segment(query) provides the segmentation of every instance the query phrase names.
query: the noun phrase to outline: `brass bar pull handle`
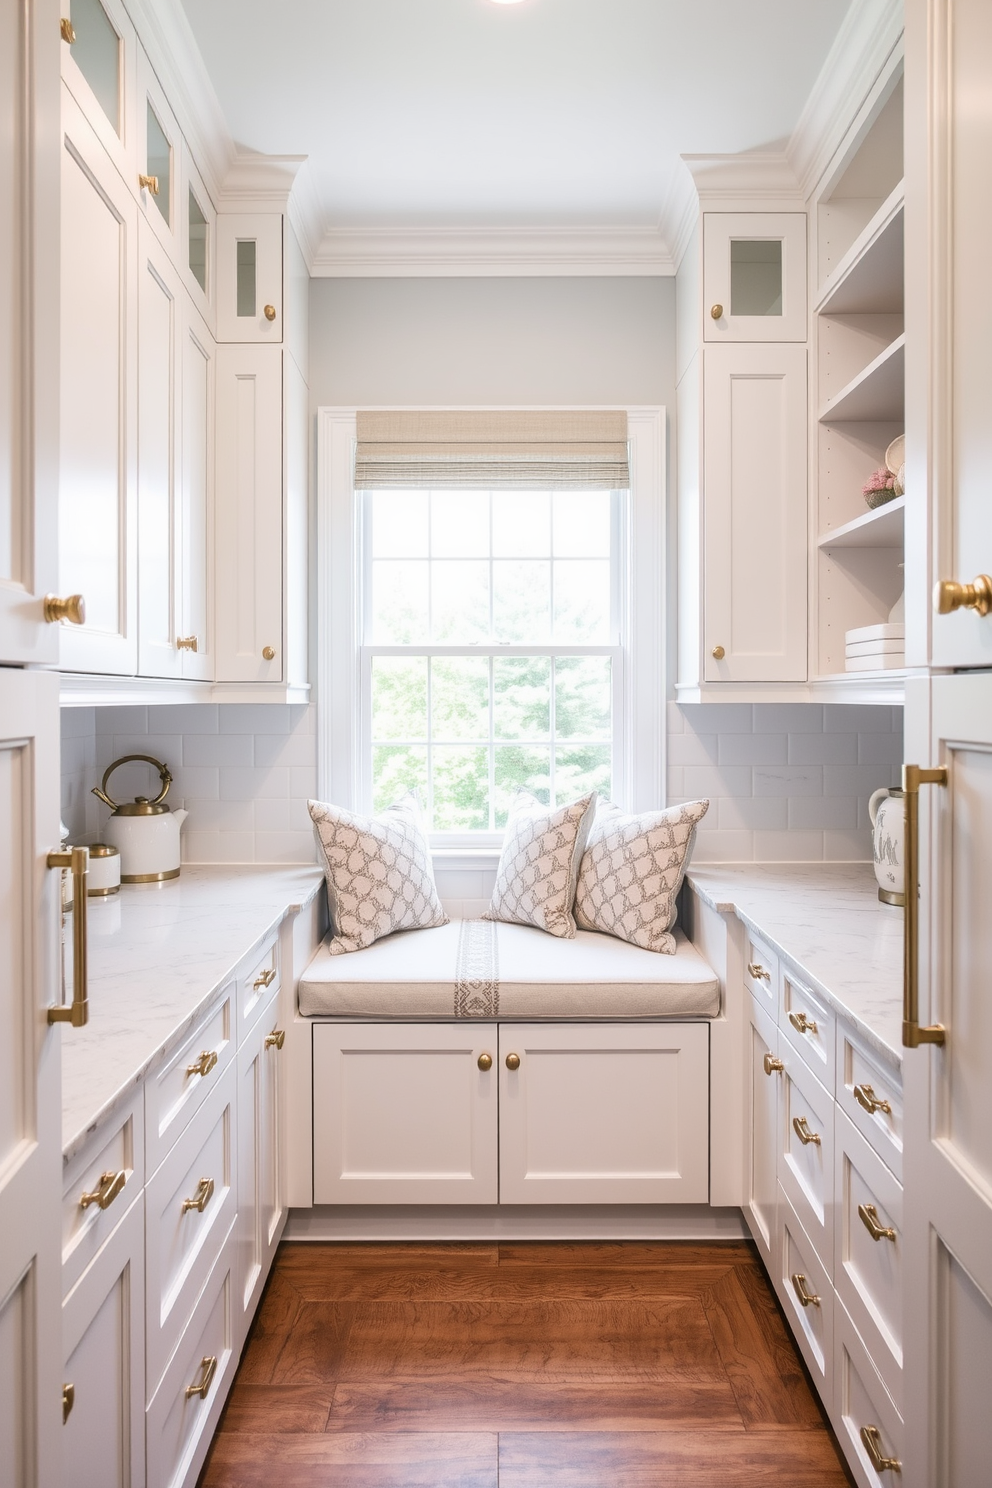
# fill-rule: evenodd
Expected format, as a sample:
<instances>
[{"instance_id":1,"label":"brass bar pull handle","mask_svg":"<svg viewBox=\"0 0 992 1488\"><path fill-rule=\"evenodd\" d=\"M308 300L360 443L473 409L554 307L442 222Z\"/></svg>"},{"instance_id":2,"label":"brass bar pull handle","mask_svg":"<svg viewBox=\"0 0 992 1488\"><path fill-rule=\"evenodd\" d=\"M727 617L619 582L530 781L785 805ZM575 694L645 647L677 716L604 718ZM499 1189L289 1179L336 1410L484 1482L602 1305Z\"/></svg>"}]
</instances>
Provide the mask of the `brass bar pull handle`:
<instances>
[{"instance_id":1,"label":"brass bar pull handle","mask_svg":"<svg viewBox=\"0 0 992 1488\"><path fill-rule=\"evenodd\" d=\"M757 980L762 979L770 981L770 972L758 963L748 963L747 968L748 973L753 979Z\"/></svg>"},{"instance_id":2,"label":"brass bar pull handle","mask_svg":"<svg viewBox=\"0 0 992 1488\"><path fill-rule=\"evenodd\" d=\"M879 1112L891 1115L892 1109L890 1102L876 1097L872 1086L868 1084L859 1084L854 1087L853 1093L856 1100L867 1113L872 1114Z\"/></svg>"},{"instance_id":3,"label":"brass bar pull handle","mask_svg":"<svg viewBox=\"0 0 992 1488\"><path fill-rule=\"evenodd\" d=\"M285 1040L285 1030L274 1030L264 1039L264 1047L269 1048L273 1047L277 1050L282 1050Z\"/></svg>"},{"instance_id":4,"label":"brass bar pull handle","mask_svg":"<svg viewBox=\"0 0 992 1488\"><path fill-rule=\"evenodd\" d=\"M66 1022L75 1028L84 1027L88 1021L87 908L87 884L89 853L88 847L73 847L59 852L49 852L47 859L48 867L54 869L70 869L73 881L73 999L71 1004L63 1004L47 1009L47 1019L50 1024Z\"/></svg>"},{"instance_id":5,"label":"brass bar pull handle","mask_svg":"<svg viewBox=\"0 0 992 1488\"><path fill-rule=\"evenodd\" d=\"M204 1356L201 1360L201 1371L200 1378L194 1383L186 1387L184 1397L188 1400L197 1395L201 1400L205 1400L216 1373L218 1360L216 1356Z\"/></svg>"},{"instance_id":6,"label":"brass bar pull handle","mask_svg":"<svg viewBox=\"0 0 992 1488\"><path fill-rule=\"evenodd\" d=\"M797 1117L793 1119L793 1128L803 1145L821 1145L821 1137L819 1133L811 1131L806 1117Z\"/></svg>"},{"instance_id":7,"label":"brass bar pull handle","mask_svg":"<svg viewBox=\"0 0 992 1488\"><path fill-rule=\"evenodd\" d=\"M816 1021L811 1019L803 1012L798 1012L790 1011L789 1015L789 1020L792 1026L799 1032L805 1034L815 1034L819 1031Z\"/></svg>"},{"instance_id":8,"label":"brass bar pull handle","mask_svg":"<svg viewBox=\"0 0 992 1488\"><path fill-rule=\"evenodd\" d=\"M904 765L902 774L905 814L905 895L904 918L904 974L902 1042L906 1048L915 1048L924 1043L945 1044L945 1030L942 1025L919 1026L919 791L922 784L948 785L948 772L946 767L926 769L913 765Z\"/></svg>"},{"instance_id":9,"label":"brass bar pull handle","mask_svg":"<svg viewBox=\"0 0 992 1488\"><path fill-rule=\"evenodd\" d=\"M64 1383L63 1387L62 1404L62 1415L63 1425L65 1425L74 1406L75 1392L74 1384L70 1383Z\"/></svg>"},{"instance_id":10,"label":"brass bar pull handle","mask_svg":"<svg viewBox=\"0 0 992 1488\"><path fill-rule=\"evenodd\" d=\"M970 585L950 580L941 580L936 583L933 593L933 607L938 614L948 614L962 608L973 609L982 617L987 616L992 608L992 577L985 574L979 574Z\"/></svg>"},{"instance_id":11,"label":"brass bar pull handle","mask_svg":"<svg viewBox=\"0 0 992 1488\"><path fill-rule=\"evenodd\" d=\"M127 1180L125 1170L115 1172L111 1171L103 1173L96 1188L92 1191L82 1195L79 1201L80 1208L86 1209L95 1203L102 1210L106 1210L119 1195L125 1186Z\"/></svg>"},{"instance_id":12,"label":"brass bar pull handle","mask_svg":"<svg viewBox=\"0 0 992 1488\"><path fill-rule=\"evenodd\" d=\"M218 1062L218 1057L216 1051L210 1050L201 1052L197 1059L186 1067L186 1076L198 1075L204 1077L214 1069Z\"/></svg>"},{"instance_id":13,"label":"brass bar pull handle","mask_svg":"<svg viewBox=\"0 0 992 1488\"><path fill-rule=\"evenodd\" d=\"M200 1178L194 1197L184 1199L181 1212L185 1214L194 1210L202 1214L213 1195L215 1188L214 1180L207 1178Z\"/></svg>"},{"instance_id":14,"label":"brass bar pull handle","mask_svg":"<svg viewBox=\"0 0 992 1488\"><path fill-rule=\"evenodd\" d=\"M878 1242L883 1238L893 1242L897 1241L895 1229L881 1225L878 1219L876 1205L863 1205L858 1205L858 1215L874 1241Z\"/></svg>"},{"instance_id":15,"label":"brass bar pull handle","mask_svg":"<svg viewBox=\"0 0 992 1488\"><path fill-rule=\"evenodd\" d=\"M508 1053L505 1060L507 1070L514 1071L520 1068L520 1057L515 1053Z\"/></svg>"},{"instance_id":16,"label":"brass bar pull handle","mask_svg":"<svg viewBox=\"0 0 992 1488\"><path fill-rule=\"evenodd\" d=\"M766 1053L763 1058L763 1066L765 1074L769 1076L776 1072L781 1072L784 1068L784 1062L770 1053Z\"/></svg>"},{"instance_id":17,"label":"brass bar pull handle","mask_svg":"<svg viewBox=\"0 0 992 1488\"><path fill-rule=\"evenodd\" d=\"M901 1474L901 1461L887 1456L883 1451L880 1430L875 1424L869 1424L860 1429L860 1438L873 1469L877 1473L888 1471Z\"/></svg>"},{"instance_id":18,"label":"brass bar pull handle","mask_svg":"<svg viewBox=\"0 0 992 1488\"><path fill-rule=\"evenodd\" d=\"M791 1279L794 1289L799 1300L804 1309L811 1305L821 1307L821 1300L819 1296L809 1291L807 1287L805 1274L799 1273L793 1273Z\"/></svg>"},{"instance_id":19,"label":"brass bar pull handle","mask_svg":"<svg viewBox=\"0 0 992 1488\"><path fill-rule=\"evenodd\" d=\"M260 973L253 983L253 990L257 990L261 988L267 988L275 980L276 972L274 968L267 968Z\"/></svg>"}]
</instances>

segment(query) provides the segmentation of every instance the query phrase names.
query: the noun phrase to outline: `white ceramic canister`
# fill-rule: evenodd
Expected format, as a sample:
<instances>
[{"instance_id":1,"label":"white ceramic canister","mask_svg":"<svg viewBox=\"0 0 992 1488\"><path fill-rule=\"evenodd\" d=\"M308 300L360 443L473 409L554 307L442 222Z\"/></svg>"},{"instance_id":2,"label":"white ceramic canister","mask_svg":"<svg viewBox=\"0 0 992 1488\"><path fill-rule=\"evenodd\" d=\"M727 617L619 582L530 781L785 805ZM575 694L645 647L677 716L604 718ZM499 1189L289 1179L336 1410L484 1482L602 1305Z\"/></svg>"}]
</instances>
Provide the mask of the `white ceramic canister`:
<instances>
[{"instance_id":1,"label":"white ceramic canister","mask_svg":"<svg viewBox=\"0 0 992 1488\"><path fill-rule=\"evenodd\" d=\"M87 883L87 894L92 897L113 895L119 891L121 879L121 860L118 848L109 844L93 844L89 850L89 865Z\"/></svg>"},{"instance_id":2,"label":"white ceramic canister","mask_svg":"<svg viewBox=\"0 0 992 1488\"><path fill-rule=\"evenodd\" d=\"M902 789L882 787L870 796L868 808L873 830L873 853L875 874L879 886L878 897L884 903L901 906L905 903L904 855L905 811Z\"/></svg>"}]
</instances>

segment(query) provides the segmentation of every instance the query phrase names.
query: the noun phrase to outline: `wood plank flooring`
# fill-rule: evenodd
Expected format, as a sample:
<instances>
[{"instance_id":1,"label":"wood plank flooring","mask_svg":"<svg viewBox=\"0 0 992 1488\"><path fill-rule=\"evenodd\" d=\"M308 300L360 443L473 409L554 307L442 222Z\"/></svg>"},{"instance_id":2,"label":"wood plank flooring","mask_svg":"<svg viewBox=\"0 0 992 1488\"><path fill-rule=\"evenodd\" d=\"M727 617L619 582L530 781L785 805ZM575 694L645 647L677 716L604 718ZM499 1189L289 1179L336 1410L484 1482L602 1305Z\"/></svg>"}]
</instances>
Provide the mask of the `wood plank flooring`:
<instances>
[{"instance_id":1,"label":"wood plank flooring","mask_svg":"<svg viewBox=\"0 0 992 1488\"><path fill-rule=\"evenodd\" d=\"M755 1488L784 1482L791 1488L841 1488L850 1482L753 1249L746 1242L744 1243L285 1245L281 1247L203 1474L200 1488L565 1488Z\"/></svg>"}]
</instances>

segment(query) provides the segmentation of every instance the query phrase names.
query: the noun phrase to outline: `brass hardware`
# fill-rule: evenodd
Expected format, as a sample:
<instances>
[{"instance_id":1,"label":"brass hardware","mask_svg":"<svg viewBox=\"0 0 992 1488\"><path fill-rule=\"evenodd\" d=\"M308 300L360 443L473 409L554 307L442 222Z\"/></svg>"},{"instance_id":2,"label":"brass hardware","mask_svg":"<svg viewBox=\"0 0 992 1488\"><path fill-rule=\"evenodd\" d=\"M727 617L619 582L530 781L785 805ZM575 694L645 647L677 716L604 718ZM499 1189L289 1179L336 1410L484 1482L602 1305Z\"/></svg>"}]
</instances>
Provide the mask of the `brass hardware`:
<instances>
[{"instance_id":1,"label":"brass hardware","mask_svg":"<svg viewBox=\"0 0 992 1488\"><path fill-rule=\"evenodd\" d=\"M890 1115L892 1110L890 1102L876 1098L872 1086L867 1084L859 1084L854 1087L853 1094L859 1105L871 1115L880 1111Z\"/></svg>"},{"instance_id":2,"label":"brass hardware","mask_svg":"<svg viewBox=\"0 0 992 1488\"><path fill-rule=\"evenodd\" d=\"M105 772L100 787L94 787L91 792L116 814L121 816L152 815L162 814L170 809L161 804L170 789L173 779L167 765L153 757L143 754L133 754L116 759ZM141 761L152 764L158 770L162 786L160 793L151 801L144 797L137 797L134 801L118 804L107 794L107 786L111 776L123 763ZM155 874L123 880L127 882L156 881L164 875ZM178 876L178 870L172 870L168 876Z\"/></svg>"},{"instance_id":3,"label":"brass hardware","mask_svg":"<svg viewBox=\"0 0 992 1488\"><path fill-rule=\"evenodd\" d=\"M204 1077L209 1074L218 1063L218 1057L215 1050L202 1051L196 1060L186 1067L186 1076L198 1075Z\"/></svg>"},{"instance_id":4,"label":"brass hardware","mask_svg":"<svg viewBox=\"0 0 992 1488\"><path fill-rule=\"evenodd\" d=\"M858 1205L858 1212L859 1217L871 1236L873 1240L877 1242L883 1238L895 1242L897 1234L893 1228L882 1226L878 1220L876 1205Z\"/></svg>"},{"instance_id":5,"label":"brass hardware","mask_svg":"<svg viewBox=\"0 0 992 1488\"><path fill-rule=\"evenodd\" d=\"M200 1178L194 1197L183 1199L182 1208L182 1214L195 1210L202 1214L213 1195L215 1188L214 1180L207 1178Z\"/></svg>"},{"instance_id":6,"label":"brass hardware","mask_svg":"<svg viewBox=\"0 0 992 1488\"><path fill-rule=\"evenodd\" d=\"M725 648L721 645L717 645L712 650L712 657L718 661L724 660L725 655Z\"/></svg>"},{"instance_id":7,"label":"brass hardware","mask_svg":"<svg viewBox=\"0 0 992 1488\"><path fill-rule=\"evenodd\" d=\"M63 1425L65 1425L74 1406L75 1392L74 1384L70 1383L64 1383L63 1387L62 1402L62 1413Z\"/></svg>"},{"instance_id":8,"label":"brass hardware","mask_svg":"<svg viewBox=\"0 0 992 1488\"><path fill-rule=\"evenodd\" d=\"M275 980L276 972L274 968L265 968L253 982L253 990L257 990L260 988L267 988Z\"/></svg>"},{"instance_id":9,"label":"brass hardware","mask_svg":"<svg viewBox=\"0 0 992 1488\"><path fill-rule=\"evenodd\" d=\"M748 963L747 968L748 974L754 979L758 980L763 979L770 982L770 973L762 966L758 963Z\"/></svg>"},{"instance_id":10,"label":"brass hardware","mask_svg":"<svg viewBox=\"0 0 992 1488\"><path fill-rule=\"evenodd\" d=\"M799 1300L804 1309L811 1305L821 1307L821 1300L819 1296L809 1291L806 1284L806 1276L801 1273L793 1273L791 1279L794 1289Z\"/></svg>"},{"instance_id":11,"label":"brass hardware","mask_svg":"<svg viewBox=\"0 0 992 1488\"><path fill-rule=\"evenodd\" d=\"M769 1052L764 1055L763 1062L764 1073L769 1076L776 1072L781 1072L784 1068L784 1063Z\"/></svg>"},{"instance_id":12,"label":"brass hardware","mask_svg":"<svg viewBox=\"0 0 992 1488\"><path fill-rule=\"evenodd\" d=\"M55 869L69 869L72 875L73 891L73 1002L68 1005L63 1004L47 1009L48 1023L68 1022L74 1028L85 1026L88 1020L87 917L87 886L89 851L87 847L72 847L60 852L50 852L47 857L47 867Z\"/></svg>"},{"instance_id":13,"label":"brass hardware","mask_svg":"<svg viewBox=\"0 0 992 1488\"><path fill-rule=\"evenodd\" d=\"M520 1057L515 1053L509 1053L506 1057L505 1063L508 1070L515 1071L520 1067Z\"/></svg>"},{"instance_id":14,"label":"brass hardware","mask_svg":"<svg viewBox=\"0 0 992 1488\"><path fill-rule=\"evenodd\" d=\"M115 1171L104 1172L100 1177L97 1187L92 1191L82 1195L79 1202L80 1207L85 1209L95 1204L102 1210L106 1210L120 1194L126 1183L126 1171Z\"/></svg>"},{"instance_id":15,"label":"brass hardware","mask_svg":"<svg viewBox=\"0 0 992 1488\"><path fill-rule=\"evenodd\" d=\"M285 1040L285 1030L274 1030L264 1039L264 1047L267 1048L273 1047L280 1051L283 1048Z\"/></svg>"},{"instance_id":16,"label":"brass hardware","mask_svg":"<svg viewBox=\"0 0 992 1488\"><path fill-rule=\"evenodd\" d=\"M185 637L177 637L176 642L176 648L179 650L188 650L194 653L198 652L198 637L195 635Z\"/></svg>"},{"instance_id":17,"label":"brass hardware","mask_svg":"<svg viewBox=\"0 0 992 1488\"><path fill-rule=\"evenodd\" d=\"M262 658L267 661L271 661L274 660L276 653L273 647L269 646L265 646L262 651Z\"/></svg>"},{"instance_id":18,"label":"brass hardware","mask_svg":"<svg viewBox=\"0 0 992 1488\"><path fill-rule=\"evenodd\" d=\"M175 869L161 872L141 875L122 875L121 882L127 884L162 882L180 877L180 867Z\"/></svg>"},{"instance_id":19,"label":"brass hardware","mask_svg":"<svg viewBox=\"0 0 992 1488\"><path fill-rule=\"evenodd\" d=\"M813 1132L809 1129L807 1118L803 1117L793 1118L793 1128L803 1145L821 1145L821 1138L819 1133Z\"/></svg>"},{"instance_id":20,"label":"brass hardware","mask_svg":"<svg viewBox=\"0 0 992 1488\"><path fill-rule=\"evenodd\" d=\"M157 176L153 175L138 174L139 188L146 189L154 196L159 196L159 181Z\"/></svg>"},{"instance_id":21,"label":"brass hardware","mask_svg":"<svg viewBox=\"0 0 992 1488\"><path fill-rule=\"evenodd\" d=\"M860 1438L873 1469L877 1473L888 1471L901 1474L901 1461L887 1456L883 1453L879 1428L874 1423L860 1428Z\"/></svg>"},{"instance_id":22,"label":"brass hardware","mask_svg":"<svg viewBox=\"0 0 992 1488\"><path fill-rule=\"evenodd\" d=\"M809 1019L805 1013L790 1011L788 1016L790 1022L795 1029L801 1033L805 1034L807 1033L814 1034L818 1032L818 1027L815 1020Z\"/></svg>"},{"instance_id":23,"label":"brass hardware","mask_svg":"<svg viewBox=\"0 0 992 1488\"><path fill-rule=\"evenodd\" d=\"M924 1043L945 1044L945 1030L942 1025L919 1026L919 1011L918 919L919 911L919 789L922 784L948 785L947 767L928 769L913 765L903 765L902 777L905 811L905 850L904 964L903 1013L902 1042L906 1048L915 1048Z\"/></svg>"},{"instance_id":24,"label":"brass hardware","mask_svg":"<svg viewBox=\"0 0 992 1488\"><path fill-rule=\"evenodd\" d=\"M488 1072L492 1067L493 1061L491 1055L484 1052L479 1055L477 1062L478 1068L483 1072Z\"/></svg>"},{"instance_id":25,"label":"brass hardware","mask_svg":"<svg viewBox=\"0 0 992 1488\"><path fill-rule=\"evenodd\" d=\"M76 42L76 35L70 19L66 17L62 17L60 21L60 34L63 41L71 45Z\"/></svg>"},{"instance_id":26,"label":"brass hardware","mask_svg":"<svg viewBox=\"0 0 992 1488\"><path fill-rule=\"evenodd\" d=\"M43 600L44 619L48 623L56 623L64 621L77 625L85 624L86 609L84 597L80 594L75 594L62 598L48 593Z\"/></svg>"},{"instance_id":27,"label":"brass hardware","mask_svg":"<svg viewBox=\"0 0 992 1488\"><path fill-rule=\"evenodd\" d=\"M878 891L878 897L881 902L899 907L903 907L905 903L905 894L879 888Z\"/></svg>"},{"instance_id":28,"label":"brass hardware","mask_svg":"<svg viewBox=\"0 0 992 1488\"><path fill-rule=\"evenodd\" d=\"M196 1395L205 1401L216 1372L218 1362L216 1356L204 1356L201 1360L201 1378L196 1382L186 1387L184 1396L188 1400Z\"/></svg>"},{"instance_id":29,"label":"brass hardware","mask_svg":"<svg viewBox=\"0 0 992 1488\"><path fill-rule=\"evenodd\" d=\"M276 309L274 305L268 304L264 306L264 315L268 322L272 322L276 319Z\"/></svg>"},{"instance_id":30,"label":"brass hardware","mask_svg":"<svg viewBox=\"0 0 992 1488\"><path fill-rule=\"evenodd\" d=\"M712 306L710 312L711 318L714 320L718 320L723 317L724 309L722 304L717 303Z\"/></svg>"},{"instance_id":31,"label":"brass hardware","mask_svg":"<svg viewBox=\"0 0 992 1488\"><path fill-rule=\"evenodd\" d=\"M987 616L992 608L992 577L980 573L971 584L963 584L949 580L941 580L936 583L933 593L933 607L938 614L947 614L962 608L973 609L981 616Z\"/></svg>"}]
</instances>

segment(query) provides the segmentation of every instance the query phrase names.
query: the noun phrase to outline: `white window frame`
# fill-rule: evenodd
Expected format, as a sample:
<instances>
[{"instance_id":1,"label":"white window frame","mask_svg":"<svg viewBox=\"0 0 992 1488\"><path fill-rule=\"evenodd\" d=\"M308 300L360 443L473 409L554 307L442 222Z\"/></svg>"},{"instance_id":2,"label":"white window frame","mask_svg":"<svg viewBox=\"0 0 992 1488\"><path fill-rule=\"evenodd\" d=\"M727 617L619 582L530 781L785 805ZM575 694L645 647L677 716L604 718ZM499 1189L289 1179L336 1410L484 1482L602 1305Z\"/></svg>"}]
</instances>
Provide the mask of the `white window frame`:
<instances>
[{"instance_id":1,"label":"white window frame","mask_svg":"<svg viewBox=\"0 0 992 1488\"><path fill-rule=\"evenodd\" d=\"M362 505L354 489L357 407L322 407L317 410L316 694L319 796L347 809L362 810L367 777L363 752L366 747L361 657L362 623ZM620 757L614 758L614 796L619 806L632 811L655 809L665 804L666 757L665 736L666 417L664 406L627 407L631 480L625 535L629 559L623 595L626 611L623 677L614 679L614 699L619 708ZM474 849L488 856L496 851L492 833L465 834L461 848L445 833L445 849L457 854ZM583 648L547 647L572 653Z\"/></svg>"}]
</instances>

